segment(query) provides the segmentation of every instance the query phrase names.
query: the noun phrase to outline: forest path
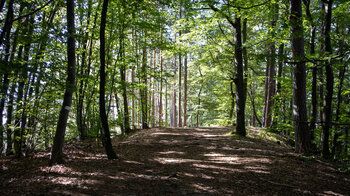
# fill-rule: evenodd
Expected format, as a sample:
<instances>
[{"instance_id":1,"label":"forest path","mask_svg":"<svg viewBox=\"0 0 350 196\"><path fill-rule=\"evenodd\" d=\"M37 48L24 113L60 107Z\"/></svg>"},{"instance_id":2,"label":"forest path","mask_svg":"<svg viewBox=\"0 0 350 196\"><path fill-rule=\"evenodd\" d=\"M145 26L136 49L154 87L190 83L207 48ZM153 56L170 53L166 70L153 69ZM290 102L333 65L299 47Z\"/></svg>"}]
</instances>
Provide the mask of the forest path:
<instances>
[{"instance_id":1,"label":"forest path","mask_svg":"<svg viewBox=\"0 0 350 196\"><path fill-rule=\"evenodd\" d=\"M329 164L319 161L300 158L289 149L274 142L249 138L230 137L226 135L231 129L226 127L216 128L157 128L140 131L126 139L120 140L113 140L113 144L119 158L115 160L107 160L102 147L95 143L79 142L66 144L66 164L48 167L48 153L36 153L32 159L25 159L17 161L6 158L0 159L1 182L0 195L27 194L74 195L78 194L83 195L305 195L350 195L350 177L348 173L342 173L336 170Z\"/></svg>"}]
</instances>

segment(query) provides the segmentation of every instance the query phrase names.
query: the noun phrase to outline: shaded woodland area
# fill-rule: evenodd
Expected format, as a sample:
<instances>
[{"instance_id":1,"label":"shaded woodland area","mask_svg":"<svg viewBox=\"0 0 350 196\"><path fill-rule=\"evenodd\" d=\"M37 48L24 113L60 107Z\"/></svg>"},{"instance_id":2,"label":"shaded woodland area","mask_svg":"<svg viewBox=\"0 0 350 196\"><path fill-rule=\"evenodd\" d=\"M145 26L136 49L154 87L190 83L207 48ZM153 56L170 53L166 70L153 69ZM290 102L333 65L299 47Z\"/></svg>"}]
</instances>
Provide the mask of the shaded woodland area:
<instances>
[{"instance_id":1,"label":"shaded woodland area","mask_svg":"<svg viewBox=\"0 0 350 196\"><path fill-rule=\"evenodd\" d=\"M9 194L38 193L49 190L53 194L92 194L108 194L100 183L120 187L115 194L158 194L153 189L157 188L160 194L239 194L243 195L304 194L349 195L350 143L350 76L349 72L350 50L350 2L346 0L187 0L169 0L159 1L137 0L0 0L0 157L2 186L0 193ZM135 180L147 185L132 188L127 186ZM247 184L256 185L250 190L243 189ZM38 186L33 182L39 182L48 187ZM310 186L317 181L319 187ZM20 173L29 169L25 176ZM22 186L27 188L17 191Z\"/></svg>"}]
</instances>

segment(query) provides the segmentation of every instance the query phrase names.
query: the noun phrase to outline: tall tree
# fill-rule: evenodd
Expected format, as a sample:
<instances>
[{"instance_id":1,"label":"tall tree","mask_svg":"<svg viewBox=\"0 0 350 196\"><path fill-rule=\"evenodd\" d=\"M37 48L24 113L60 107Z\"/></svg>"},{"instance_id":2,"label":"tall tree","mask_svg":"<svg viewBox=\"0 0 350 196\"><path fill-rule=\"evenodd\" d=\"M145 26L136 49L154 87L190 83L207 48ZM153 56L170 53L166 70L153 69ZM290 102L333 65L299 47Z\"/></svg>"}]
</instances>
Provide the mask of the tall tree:
<instances>
[{"instance_id":1,"label":"tall tree","mask_svg":"<svg viewBox=\"0 0 350 196\"><path fill-rule=\"evenodd\" d=\"M322 156L325 158L329 158L330 153L329 150L329 139L332 116L332 101L334 86L333 87L334 82L333 69L330 61L329 61L325 63L326 83L326 92L325 96L323 114L325 122L322 128ZM324 25L323 31L324 29L323 35L325 40L324 41L324 49L326 53L326 55L332 55L331 37L330 35L332 19L332 10L333 0L328 0L327 2L326 0L325 19Z\"/></svg>"},{"instance_id":2,"label":"tall tree","mask_svg":"<svg viewBox=\"0 0 350 196\"><path fill-rule=\"evenodd\" d=\"M100 88L99 99L100 117L102 128L102 141L105 148L108 159L116 159L117 157L113 149L113 147L111 141L108 122L108 118L106 113L105 96L105 87L106 79L105 66L106 62L105 58L106 54L105 43L105 33L106 21L108 6L108 0L104 0L101 14L100 35Z\"/></svg>"},{"instance_id":3,"label":"tall tree","mask_svg":"<svg viewBox=\"0 0 350 196\"><path fill-rule=\"evenodd\" d=\"M246 94L244 86L244 77L243 61L242 40L241 21L241 17L236 15L235 16L234 24L235 30L234 36L235 38L235 69L236 67L235 74L235 79L234 81L236 85L236 95L237 109L236 107L237 118L236 133L242 136L246 136L245 119L245 110L246 98Z\"/></svg>"},{"instance_id":4,"label":"tall tree","mask_svg":"<svg viewBox=\"0 0 350 196\"><path fill-rule=\"evenodd\" d=\"M305 58L304 45L303 29L302 16L302 7L301 0L290 0L290 17L291 43L292 50L294 62L293 63L293 117L294 121L295 143L295 151L299 153L309 153L311 141L307 122L306 99L306 74L304 58Z\"/></svg>"},{"instance_id":5,"label":"tall tree","mask_svg":"<svg viewBox=\"0 0 350 196\"><path fill-rule=\"evenodd\" d=\"M270 127L272 122L272 108L274 104L275 89L275 49L275 43L273 40L275 37L274 28L275 28L278 17L278 4L276 3L271 5L270 10L272 11L271 30L269 33L272 40L268 45L269 54L267 64L266 74L267 76L266 80L267 80L265 89L266 93L266 97L264 108L265 108L263 116L263 126L266 127Z\"/></svg>"},{"instance_id":6,"label":"tall tree","mask_svg":"<svg viewBox=\"0 0 350 196\"><path fill-rule=\"evenodd\" d=\"M317 105L318 100L317 95L317 65L313 65L312 70L312 91L311 96L312 94L311 100L312 98L311 115L310 124L309 128L311 133L311 138L312 140L314 136L313 132L316 127L317 113ZM310 24L310 37L309 42L310 54L311 56L315 55L315 46L316 30L316 26L312 16L310 8L311 0L303 0L304 6L305 4L306 14L307 18Z\"/></svg>"},{"instance_id":7,"label":"tall tree","mask_svg":"<svg viewBox=\"0 0 350 196\"><path fill-rule=\"evenodd\" d=\"M72 98L74 90L75 80L75 27L74 16L75 18L74 11L74 0L66 0L67 12L67 27L68 31L67 38L67 56L68 60L67 67L67 77L66 86L63 103L60 112L53 144L49 163L50 165L58 163L59 164L64 162L63 157L63 151L64 139L67 123L68 117L72 102Z\"/></svg>"},{"instance_id":8,"label":"tall tree","mask_svg":"<svg viewBox=\"0 0 350 196\"><path fill-rule=\"evenodd\" d=\"M143 84L141 88L140 89L141 104L142 122L142 129L147 129L149 128L148 124L147 115L147 77L147 49L146 45L144 46L143 47L143 51L142 55L143 55L142 61L141 72L141 79Z\"/></svg>"}]
</instances>

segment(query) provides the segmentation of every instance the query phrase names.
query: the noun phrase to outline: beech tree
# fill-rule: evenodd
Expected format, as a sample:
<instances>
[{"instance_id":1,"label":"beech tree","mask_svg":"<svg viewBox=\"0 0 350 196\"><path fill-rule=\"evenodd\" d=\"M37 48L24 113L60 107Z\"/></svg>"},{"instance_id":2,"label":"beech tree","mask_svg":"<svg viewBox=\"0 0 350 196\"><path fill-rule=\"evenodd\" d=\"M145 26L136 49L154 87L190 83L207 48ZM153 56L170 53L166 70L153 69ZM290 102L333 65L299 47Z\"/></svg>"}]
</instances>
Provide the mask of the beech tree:
<instances>
[{"instance_id":1,"label":"beech tree","mask_svg":"<svg viewBox=\"0 0 350 196\"><path fill-rule=\"evenodd\" d=\"M64 139L67 123L69 112L71 108L72 102L72 98L75 85L75 38L74 5L74 0L67 0L66 2L67 12L66 17L67 15L67 27L68 31L67 38L67 60L68 58L67 67L67 76L66 87L64 95L63 103L61 108L56 130L55 136L52 148L50 159L50 165L58 163L59 164L64 162L63 157L63 151Z\"/></svg>"},{"instance_id":2,"label":"beech tree","mask_svg":"<svg viewBox=\"0 0 350 196\"><path fill-rule=\"evenodd\" d=\"M99 103L100 115L102 130L101 129L102 137L102 141L105 148L108 159L116 159L117 157L113 149L113 147L111 141L109 128L108 121L106 113L105 104L105 82L106 78L105 71L105 31L106 21L108 6L108 0L104 0L103 3L101 15L100 34L100 84Z\"/></svg>"},{"instance_id":3,"label":"beech tree","mask_svg":"<svg viewBox=\"0 0 350 196\"><path fill-rule=\"evenodd\" d=\"M302 19L302 5L301 0L290 0L290 19L291 25L290 29L291 31L291 45L293 56L293 87L293 115L294 121L295 143L295 151L301 153L308 153L310 150L310 134L308 128L307 118L306 103L306 74L305 65L304 58L305 60L304 43Z\"/></svg>"}]
</instances>

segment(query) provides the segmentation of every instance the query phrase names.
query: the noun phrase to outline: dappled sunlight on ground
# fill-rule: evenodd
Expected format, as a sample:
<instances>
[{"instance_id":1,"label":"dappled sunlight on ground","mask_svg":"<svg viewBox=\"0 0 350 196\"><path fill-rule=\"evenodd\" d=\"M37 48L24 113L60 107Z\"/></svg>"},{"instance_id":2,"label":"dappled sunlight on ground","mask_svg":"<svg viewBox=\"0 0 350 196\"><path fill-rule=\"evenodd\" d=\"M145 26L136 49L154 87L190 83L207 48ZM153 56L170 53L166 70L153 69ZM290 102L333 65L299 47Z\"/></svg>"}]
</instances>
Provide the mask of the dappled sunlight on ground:
<instances>
[{"instance_id":1,"label":"dappled sunlight on ground","mask_svg":"<svg viewBox=\"0 0 350 196\"><path fill-rule=\"evenodd\" d=\"M44 194L65 195L143 195L147 194L166 195L295 195L307 194L316 195L347 195L350 191L347 185L350 181L348 175L340 173L330 165L320 161L304 161L289 149L275 143L252 138L233 138L227 135L231 128L219 127L221 128L187 128L183 129L167 128L158 128L142 131L125 139L113 139L113 145L119 158L115 160L107 160L104 150L97 142L74 143L66 146L66 164L48 167L49 152L40 152L35 154L34 158L25 159L17 161L11 157L0 159L0 169L2 185L0 189L0 195Z\"/></svg>"}]
</instances>

